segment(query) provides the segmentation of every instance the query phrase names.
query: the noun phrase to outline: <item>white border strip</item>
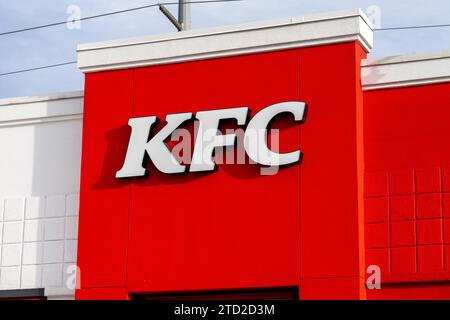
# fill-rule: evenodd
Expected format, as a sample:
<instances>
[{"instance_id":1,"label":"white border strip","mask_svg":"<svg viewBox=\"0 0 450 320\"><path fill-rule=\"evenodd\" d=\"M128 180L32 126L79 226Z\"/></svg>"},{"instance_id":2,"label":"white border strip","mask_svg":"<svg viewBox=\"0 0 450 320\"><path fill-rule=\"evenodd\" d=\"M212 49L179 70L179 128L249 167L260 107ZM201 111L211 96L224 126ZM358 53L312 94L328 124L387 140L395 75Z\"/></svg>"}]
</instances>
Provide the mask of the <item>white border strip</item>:
<instances>
[{"instance_id":1,"label":"white border strip","mask_svg":"<svg viewBox=\"0 0 450 320\"><path fill-rule=\"evenodd\" d=\"M89 44L82 44L78 46L78 67L84 72L93 72L146 66L214 58L286 49L354 41L359 41L368 53L373 48L373 28L368 19L360 9L341 12L329 13L235 26L190 31L163 35L143 37Z\"/></svg>"},{"instance_id":2,"label":"white border strip","mask_svg":"<svg viewBox=\"0 0 450 320\"><path fill-rule=\"evenodd\" d=\"M362 65L361 72L363 91L390 88L394 88L432 84L450 82L450 50L443 52L396 56L390 57L370 59L363 60Z\"/></svg>"},{"instance_id":3,"label":"white border strip","mask_svg":"<svg viewBox=\"0 0 450 320\"><path fill-rule=\"evenodd\" d=\"M70 92L38 97L20 97L0 100L0 127L48 122L59 121L65 121L77 119L82 119L83 113L83 92Z\"/></svg>"},{"instance_id":4,"label":"white border strip","mask_svg":"<svg viewBox=\"0 0 450 320\"><path fill-rule=\"evenodd\" d=\"M68 99L77 98L84 98L84 91L73 91L71 92L66 92L51 94L44 96L32 96L18 97L6 98L0 99L0 111L2 106L22 104L37 102Z\"/></svg>"}]
</instances>

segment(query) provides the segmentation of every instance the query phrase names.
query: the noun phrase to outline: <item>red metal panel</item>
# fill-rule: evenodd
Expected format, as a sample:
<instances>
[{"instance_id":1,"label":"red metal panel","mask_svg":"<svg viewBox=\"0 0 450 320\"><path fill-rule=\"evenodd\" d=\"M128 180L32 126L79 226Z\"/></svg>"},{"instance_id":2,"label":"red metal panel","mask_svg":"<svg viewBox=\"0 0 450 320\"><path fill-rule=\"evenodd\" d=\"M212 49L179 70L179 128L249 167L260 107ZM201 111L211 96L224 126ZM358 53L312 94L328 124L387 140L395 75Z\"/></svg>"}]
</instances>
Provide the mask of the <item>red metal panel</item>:
<instances>
[{"instance_id":1,"label":"red metal panel","mask_svg":"<svg viewBox=\"0 0 450 320\"><path fill-rule=\"evenodd\" d=\"M363 171L357 162L362 151L360 126L363 120L357 117L362 110L362 102L358 95L360 90L359 62L366 54L355 42L324 47L314 47L301 50L301 98L309 103L308 118L302 129L302 149L306 155L302 164L301 189L301 264L302 279L313 278L347 277L352 278L359 277L361 273L363 250L362 216L364 203L362 198L363 194L358 192L363 182ZM306 290L301 290L301 298L309 295ZM351 297L356 297L352 292Z\"/></svg>"},{"instance_id":2,"label":"red metal panel","mask_svg":"<svg viewBox=\"0 0 450 320\"><path fill-rule=\"evenodd\" d=\"M365 233L366 239L366 248L384 248L389 246L389 223L372 223L366 225Z\"/></svg>"},{"instance_id":3,"label":"red metal panel","mask_svg":"<svg viewBox=\"0 0 450 320\"><path fill-rule=\"evenodd\" d=\"M388 286L378 292L368 291L368 298L386 298L390 299L405 298L450 298L448 282L449 276L447 264L450 252L442 246L450 231L447 231L448 205L450 154L448 146L450 111L449 95L450 83L383 90L367 91L364 95L366 172L380 175L383 171L389 175L389 217L391 224L389 252L391 264L391 271L382 273L382 285ZM386 257L375 257L369 261L375 264L385 265Z\"/></svg>"},{"instance_id":4,"label":"red metal panel","mask_svg":"<svg viewBox=\"0 0 450 320\"><path fill-rule=\"evenodd\" d=\"M443 190L441 191L448 193L450 192L450 168L448 167L444 167L442 170L442 178Z\"/></svg>"},{"instance_id":5,"label":"red metal panel","mask_svg":"<svg viewBox=\"0 0 450 320\"><path fill-rule=\"evenodd\" d=\"M359 62L366 54L356 42L334 45L142 68L131 70L87 74L86 89L80 219L79 262L81 269L81 287L76 298L123 297L122 292L132 293L285 286L300 285L301 298L364 298L363 167L362 97ZM162 119L170 113L248 106L252 114L271 104L290 100L305 100L309 108L305 124L295 126L288 116L274 123L274 128L280 128L281 151L290 151L300 146L305 155L302 163L283 168L275 175L260 175L260 167L255 165L220 165L217 172L168 176L158 172L149 164L150 176L142 179L118 180L113 177L123 161L130 130L126 126L129 117L156 115ZM174 79L190 79L173 91Z\"/></svg>"},{"instance_id":6,"label":"red metal panel","mask_svg":"<svg viewBox=\"0 0 450 320\"><path fill-rule=\"evenodd\" d=\"M300 164L284 168L274 175L260 175L260 165L225 164L219 166L217 172L168 176L157 172L151 168L149 179L131 181L130 241L128 265L128 291L133 292L153 292L198 290L255 287L298 285L300 277L299 262L299 196ZM187 112L243 106L249 106L252 115L261 109L274 103L299 99L299 50L286 51L136 69L134 116L156 115L163 119L167 113ZM300 144L301 125L296 125L287 117L274 124L276 128L281 128L281 150L296 150ZM190 77L173 93L173 79Z\"/></svg>"},{"instance_id":7,"label":"red metal panel","mask_svg":"<svg viewBox=\"0 0 450 320\"><path fill-rule=\"evenodd\" d=\"M442 218L442 196L439 192L434 194L420 194L416 195L416 217L419 219L423 219Z\"/></svg>"},{"instance_id":8,"label":"red metal panel","mask_svg":"<svg viewBox=\"0 0 450 320\"><path fill-rule=\"evenodd\" d=\"M444 267L443 266L443 246L439 245L434 245L430 246L418 246L418 271L421 272L436 273L443 272Z\"/></svg>"},{"instance_id":9,"label":"red metal panel","mask_svg":"<svg viewBox=\"0 0 450 320\"><path fill-rule=\"evenodd\" d=\"M86 76L83 133L82 166L80 201L79 235L78 246L78 263L81 275L81 288L121 286L126 286L126 262L128 226L129 186L127 182L121 181L114 177L115 172L120 166L126 151L128 140L129 130L127 126L128 119L131 115L133 79L133 70L120 71L91 74Z\"/></svg>"},{"instance_id":10,"label":"red metal panel","mask_svg":"<svg viewBox=\"0 0 450 320\"><path fill-rule=\"evenodd\" d=\"M443 209L442 207L443 212L443 216L445 219L449 219L450 217L450 194L448 193L444 193L443 196Z\"/></svg>"},{"instance_id":11,"label":"red metal panel","mask_svg":"<svg viewBox=\"0 0 450 320\"><path fill-rule=\"evenodd\" d=\"M415 221L397 221L391 223L391 246L394 247L408 246L412 246L416 245L416 225Z\"/></svg>"},{"instance_id":12,"label":"red metal panel","mask_svg":"<svg viewBox=\"0 0 450 320\"><path fill-rule=\"evenodd\" d=\"M427 282L423 283L419 283L415 284L406 283L393 285L389 285L385 286L382 290L368 290L368 298L371 299L384 300L388 299L393 300L423 300L444 299L448 299L450 294L450 284L446 283L438 284L431 282Z\"/></svg>"},{"instance_id":13,"label":"red metal panel","mask_svg":"<svg viewBox=\"0 0 450 320\"><path fill-rule=\"evenodd\" d=\"M414 180L414 170L410 169L400 169L391 171L389 177L390 177L389 181L389 185L390 195L401 195L410 194L414 193L415 189ZM368 161L372 161L370 158ZM369 148L365 149L368 150Z\"/></svg>"},{"instance_id":14,"label":"red metal panel","mask_svg":"<svg viewBox=\"0 0 450 320\"><path fill-rule=\"evenodd\" d=\"M364 93L365 129L366 172L371 172L396 169L407 170L416 168L429 170L436 167L448 168L450 164L450 148L448 148L448 137L450 133L449 119L450 115L449 101L450 83L438 84L392 89L368 91ZM405 172L405 182L409 186L407 191L411 192L411 173ZM445 186L450 186L450 180L443 181Z\"/></svg>"},{"instance_id":15,"label":"red metal panel","mask_svg":"<svg viewBox=\"0 0 450 320\"><path fill-rule=\"evenodd\" d=\"M366 262L367 266L373 265L377 265L381 268L380 269L382 275L390 272L390 249L388 248L378 248L374 249L367 249L366 252Z\"/></svg>"},{"instance_id":16,"label":"red metal panel","mask_svg":"<svg viewBox=\"0 0 450 320\"><path fill-rule=\"evenodd\" d=\"M417 220L417 244L420 245L443 244L442 231L442 219L433 219L431 220Z\"/></svg>"},{"instance_id":17,"label":"red metal panel","mask_svg":"<svg viewBox=\"0 0 450 320\"><path fill-rule=\"evenodd\" d=\"M413 246L407 246L409 247L404 247L392 248L391 251L392 259L391 257L392 263L392 273L397 274L407 273L411 273L415 272L417 268L416 264L417 260L416 255L416 248Z\"/></svg>"},{"instance_id":18,"label":"red metal panel","mask_svg":"<svg viewBox=\"0 0 450 320\"><path fill-rule=\"evenodd\" d=\"M100 288L82 289L76 291L76 299L79 300L126 300L130 299L125 287L106 287L104 288Z\"/></svg>"},{"instance_id":19,"label":"red metal panel","mask_svg":"<svg viewBox=\"0 0 450 320\"><path fill-rule=\"evenodd\" d=\"M444 243L450 245L450 221L449 219L445 219L444 221L443 219L444 227Z\"/></svg>"},{"instance_id":20,"label":"red metal panel","mask_svg":"<svg viewBox=\"0 0 450 320\"><path fill-rule=\"evenodd\" d=\"M387 172L381 172L366 172L364 180L365 184L365 197L372 197L389 196L389 177Z\"/></svg>"},{"instance_id":21,"label":"red metal panel","mask_svg":"<svg viewBox=\"0 0 450 320\"><path fill-rule=\"evenodd\" d=\"M359 82L359 60L365 55L358 44L344 44L209 60L87 75L86 86L78 263L81 270L81 290L77 290L77 298L127 298L129 293L178 291L300 285L301 298L365 298L363 265L378 264L388 282L398 281L379 292L368 292L368 298L424 297L432 287L419 284L407 287L402 284L424 280L447 282L450 262L449 233L450 153L446 136L450 135L447 84L368 92L364 96L365 176L362 164L362 95ZM169 113L248 106L253 114L269 104L290 100L304 100L309 108L305 124L297 126L288 118L275 122L274 127L281 128L281 151L295 150L299 144L305 156L302 164L283 168L275 175L261 176L256 165L220 165L216 173L165 176L149 165L150 178L123 181L113 178L123 161L130 131L126 124L129 117L155 115L163 119ZM190 75L191 79L173 94L172 80ZM435 297L450 297L449 291L441 283ZM364 205L366 213L366 248L362 245ZM422 108L429 101L434 102L425 113ZM363 181L366 199L361 198Z\"/></svg>"},{"instance_id":22,"label":"red metal panel","mask_svg":"<svg viewBox=\"0 0 450 320\"><path fill-rule=\"evenodd\" d=\"M444 259L445 271L449 272L450 270L450 245L446 245L444 249ZM448 243L450 243L449 241Z\"/></svg>"},{"instance_id":23,"label":"red metal panel","mask_svg":"<svg viewBox=\"0 0 450 320\"><path fill-rule=\"evenodd\" d=\"M441 169L438 167L431 167L427 168L417 169L415 173L416 175L416 188L417 193L424 193L441 192Z\"/></svg>"},{"instance_id":24,"label":"red metal panel","mask_svg":"<svg viewBox=\"0 0 450 320\"><path fill-rule=\"evenodd\" d=\"M360 299L364 281L359 278L344 277L346 278L331 278L309 279L303 279L300 291L300 299L317 300L317 299L326 300L337 300ZM302 292L306 292L308 295L302 295Z\"/></svg>"},{"instance_id":25,"label":"red metal panel","mask_svg":"<svg viewBox=\"0 0 450 320\"><path fill-rule=\"evenodd\" d=\"M371 222L385 222L389 221L389 197L378 197L376 198L369 198L365 199L365 208L366 222L370 223Z\"/></svg>"},{"instance_id":26,"label":"red metal panel","mask_svg":"<svg viewBox=\"0 0 450 320\"><path fill-rule=\"evenodd\" d=\"M401 195L395 196L390 197L390 217L392 221L396 221L413 220L415 217L415 199L414 195Z\"/></svg>"}]
</instances>

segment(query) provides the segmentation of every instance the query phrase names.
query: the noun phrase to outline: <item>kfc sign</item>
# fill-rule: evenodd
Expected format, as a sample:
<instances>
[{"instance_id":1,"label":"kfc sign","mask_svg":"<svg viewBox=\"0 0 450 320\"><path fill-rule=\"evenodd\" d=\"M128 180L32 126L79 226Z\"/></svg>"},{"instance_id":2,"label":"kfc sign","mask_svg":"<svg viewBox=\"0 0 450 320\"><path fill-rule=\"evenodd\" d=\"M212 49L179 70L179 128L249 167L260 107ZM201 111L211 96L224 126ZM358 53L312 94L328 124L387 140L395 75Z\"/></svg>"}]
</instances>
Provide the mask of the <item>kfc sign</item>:
<instances>
[{"instance_id":1,"label":"kfc sign","mask_svg":"<svg viewBox=\"0 0 450 320\"><path fill-rule=\"evenodd\" d=\"M302 102L293 101L280 103L269 106L259 111L248 121L249 110L247 107L202 111L196 113L195 118L198 122L197 134L190 165L182 164L174 155L165 143L174 131L193 118L193 113L168 114L165 119L167 123L159 132L149 139L150 131L158 120L155 116L131 118L128 123L132 130L124 163L122 167L116 174L116 178L127 178L144 176L147 172L144 162L146 154L160 172L169 174L191 172L213 171L216 166L214 159L214 151L219 148L235 146L237 134L222 134L219 129L220 120L236 120L239 126L246 126L243 136L243 145L246 153L252 162L265 166L281 166L299 162L302 151L298 150L286 153L279 153L268 147L268 128L273 120L282 113L288 113L293 115L296 122L300 122L304 120L306 105Z\"/></svg>"}]
</instances>

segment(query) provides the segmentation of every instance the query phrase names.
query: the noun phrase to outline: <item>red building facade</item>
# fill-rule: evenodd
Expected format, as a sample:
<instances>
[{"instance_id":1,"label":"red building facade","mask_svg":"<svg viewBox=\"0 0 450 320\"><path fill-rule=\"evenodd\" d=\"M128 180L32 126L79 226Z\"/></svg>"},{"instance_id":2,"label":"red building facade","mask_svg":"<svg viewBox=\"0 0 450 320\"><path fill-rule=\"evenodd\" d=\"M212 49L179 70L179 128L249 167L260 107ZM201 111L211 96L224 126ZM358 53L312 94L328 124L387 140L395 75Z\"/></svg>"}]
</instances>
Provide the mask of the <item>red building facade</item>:
<instances>
[{"instance_id":1,"label":"red building facade","mask_svg":"<svg viewBox=\"0 0 450 320\"><path fill-rule=\"evenodd\" d=\"M131 39L78 46L79 66L86 76L84 105L78 255L80 278L76 299L130 299L156 295L205 295L249 290L264 292L275 288L293 290L299 299L347 299L450 298L450 196L450 175L448 87L450 60L444 55L365 59L372 46L372 27L360 10L233 27L184 32L174 35ZM117 179L114 174L123 166L131 133L129 118L156 116L162 120L154 132L163 129L168 114L248 107L250 118L268 106L289 101L304 102L308 108L302 123L294 122L292 116L283 116L272 123L270 128L279 129L280 153L301 149L301 162L279 167L277 174L261 175L261 164L219 164L216 171L167 175L159 171L151 161L147 161L148 177ZM369 290L366 285L370 265L379 266L381 273L381 289ZM225 122L222 129L243 127L234 122ZM183 127L193 132L194 120ZM172 148L177 142L166 141Z\"/></svg>"}]
</instances>

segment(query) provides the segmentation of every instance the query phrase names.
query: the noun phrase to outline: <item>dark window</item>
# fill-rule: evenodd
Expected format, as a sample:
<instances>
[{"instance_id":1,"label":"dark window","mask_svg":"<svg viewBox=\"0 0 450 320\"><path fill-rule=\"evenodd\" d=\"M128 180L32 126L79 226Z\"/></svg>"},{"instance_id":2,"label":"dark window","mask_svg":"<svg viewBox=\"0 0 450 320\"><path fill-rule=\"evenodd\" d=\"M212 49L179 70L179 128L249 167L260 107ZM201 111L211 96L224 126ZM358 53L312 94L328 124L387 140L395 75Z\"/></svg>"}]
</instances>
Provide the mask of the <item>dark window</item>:
<instances>
[{"instance_id":1,"label":"dark window","mask_svg":"<svg viewBox=\"0 0 450 320\"><path fill-rule=\"evenodd\" d=\"M0 290L0 300L46 300L46 298L44 294L44 289L40 288L42 289L28 289L6 290Z\"/></svg>"},{"instance_id":2,"label":"dark window","mask_svg":"<svg viewBox=\"0 0 450 320\"><path fill-rule=\"evenodd\" d=\"M298 287L281 287L277 288L246 289L232 290L203 291L189 292L178 292L159 294L140 294L132 295L132 298L139 300L298 300L299 294Z\"/></svg>"}]
</instances>

